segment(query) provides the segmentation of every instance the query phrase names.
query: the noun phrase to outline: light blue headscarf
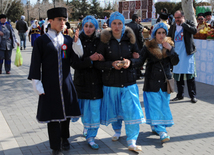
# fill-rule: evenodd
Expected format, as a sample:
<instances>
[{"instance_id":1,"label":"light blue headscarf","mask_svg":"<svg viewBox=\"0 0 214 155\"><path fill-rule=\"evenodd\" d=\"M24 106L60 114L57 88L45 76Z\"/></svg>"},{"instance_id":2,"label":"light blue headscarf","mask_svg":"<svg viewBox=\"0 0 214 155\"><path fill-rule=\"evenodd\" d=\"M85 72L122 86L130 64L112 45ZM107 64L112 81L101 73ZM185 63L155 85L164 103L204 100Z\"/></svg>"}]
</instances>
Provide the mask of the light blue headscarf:
<instances>
[{"instance_id":1,"label":"light blue headscarf","mask_svg":"<svg viewBox=\"0 0 214 155\"><path fill-rule=\"evenodd\" d=\"M166 30L166 36L168 33L168 29L165 23L161 22L160 22L156 24L155 24L152 31L151 35L151 39L154 39L155 37L155 33L158 29L162 28Z\"/></svg>"},{"instance_id":2,"label":"light blue headscarf","mask_svg":"<svg viewBox=\"0 0 214 155\"><path fill-rule=\"evenodd\" d=\"M111 26L112 21L117 19L122 21L123 25L121 37L121 39L125 31L125 20L124 16L120 13L116 11L117 12L112 13L109 19L109 24L110 28Z\"/></svg>"},{"instance_id":3,"label":"light blue headscarf","mask_svg":"<svg viewBox=\"0 0 214 155\"><path fill-rule=\"evenodd\" d=\"M83 19L82 26L83 28L86 22L87 24L88 22L92 23L95 27L95 29L98 29L98 22L94 17L94 16L89 15L87 16ZM84 30L84 28L82 29L85 34Z\"/></svg>"}]
</instances>

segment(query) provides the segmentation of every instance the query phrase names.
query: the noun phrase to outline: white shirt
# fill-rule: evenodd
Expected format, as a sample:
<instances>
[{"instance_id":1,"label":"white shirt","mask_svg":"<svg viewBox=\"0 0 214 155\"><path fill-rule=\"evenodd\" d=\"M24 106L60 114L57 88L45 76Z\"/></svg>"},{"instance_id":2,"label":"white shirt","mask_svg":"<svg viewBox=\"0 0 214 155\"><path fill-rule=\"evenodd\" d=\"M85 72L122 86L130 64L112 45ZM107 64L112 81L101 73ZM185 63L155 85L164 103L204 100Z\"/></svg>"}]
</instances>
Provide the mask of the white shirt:
<instances>
[{"instance_id":1,"label":"white shirt","mask_svg":"<svg viewBox=\"0 0 214 155\"><path fill-rule=\"evenodd\" d=\"M180 32L183 27L181 25L177 25L176 23L176 31L179 32Z\"/></svg>"}]
</instances>

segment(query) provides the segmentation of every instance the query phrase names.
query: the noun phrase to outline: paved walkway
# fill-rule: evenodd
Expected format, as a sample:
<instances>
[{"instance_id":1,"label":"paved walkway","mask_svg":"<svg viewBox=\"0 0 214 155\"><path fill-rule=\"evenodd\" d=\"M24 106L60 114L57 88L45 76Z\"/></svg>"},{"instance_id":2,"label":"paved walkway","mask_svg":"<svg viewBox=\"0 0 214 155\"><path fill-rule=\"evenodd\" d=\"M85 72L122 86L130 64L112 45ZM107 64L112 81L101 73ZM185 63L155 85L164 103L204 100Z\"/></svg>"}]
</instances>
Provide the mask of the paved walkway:
<instances>
[{"instance_id":1,"label":"paved walkway","mask_svg":"<svg viewBox=\"0 0 214 155\"><path fill-rule=\"evenodd\" d=\"M27 49L22 52L24 63L21 67L17 67L14 65L15 53L14 49L12 59L13 60L11 74L7 75L4 71L0 76L0 155L50 155L51 151L49 147L46 124L39 124L36 120L36 114L38 97L32 90L31 82L27 79L29 68L32 48L30 46L29 41L27 44ZM143 151L138 154L154 155L208 155L214 154L214 86L212 86L200 83L196 83L198 95L197 94L198 101L196 104L192 104L186 93L186 97L180 101L171 103L170 105L174 120L175 125L168 129L168 132L171 137L170 141L162 145L159 139L159 136L152 134L149 126L145 124L140 125L140 133L137 144L142 146ZM110 137L114 134L111 126L101 126L96 141L100 146L100 150L92 150L82 136L83 127L81 121L75 123L71 123L70 128L71 137L68 139L71 143L71 149L68 151L64 151L64 155L75 155L80 154L84 155L93 154L123 155L128 154L137 154L127 150L125 131L123 124L121 139L117 142L112 142ZM142 91L144 80L139 80L138 83L140 94L140 100L144 111ZM172 93L171 98L175 97L176 93Z\"/></svg>"}]
</instances>

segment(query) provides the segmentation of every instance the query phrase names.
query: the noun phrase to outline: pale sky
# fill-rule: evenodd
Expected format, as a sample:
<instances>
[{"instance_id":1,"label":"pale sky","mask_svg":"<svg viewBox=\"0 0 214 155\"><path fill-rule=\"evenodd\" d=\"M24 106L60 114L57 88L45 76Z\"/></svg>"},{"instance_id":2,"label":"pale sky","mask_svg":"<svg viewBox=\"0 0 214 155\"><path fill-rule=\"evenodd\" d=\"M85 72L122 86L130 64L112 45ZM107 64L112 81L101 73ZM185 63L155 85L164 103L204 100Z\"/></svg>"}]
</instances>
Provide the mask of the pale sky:
<instances>
[{"instance_id":1,"label":"pale sky","mask_svg":"<svg viewBox=\"0 0 214 155\"><path fill-rule=\"evenodd\" d=\"M104 4L106 1L108 4L109 1L112 2L114 1L112 0L99 0L101 5L105 5ZM30 0L31 5L32 4L34 4L38 1L36 0ZM181 0L170 0L168 1L175 2L181 2ZM206 0L196 0L200 2L201 1L208 1ZM52 0L49 0L49 2L52 2ZM158 0L155 0L156 3ZM66 1L67 1L67 0L63 0ZM162 1L164 0L159 0ZM41 1L43 0L39 0ZM91 0L87 0L89 1ZM69 0L70 1L72 0Z\"/></svg>"}]
</instances>

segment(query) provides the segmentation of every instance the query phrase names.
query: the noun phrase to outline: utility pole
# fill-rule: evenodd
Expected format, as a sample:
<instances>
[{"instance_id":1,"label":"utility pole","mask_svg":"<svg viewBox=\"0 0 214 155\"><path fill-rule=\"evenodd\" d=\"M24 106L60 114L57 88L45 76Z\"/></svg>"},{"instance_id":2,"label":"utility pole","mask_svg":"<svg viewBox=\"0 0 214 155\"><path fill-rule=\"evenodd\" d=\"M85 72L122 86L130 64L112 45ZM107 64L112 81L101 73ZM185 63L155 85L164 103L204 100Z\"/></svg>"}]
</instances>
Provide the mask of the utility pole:
<instances>
[{"instance_id":1,"label":"utility pole","mask_svg":"<svg viewBox=\"0 0 214 155\"><path fill-rule=\"evenodd\" d=\"M28 0L27 3L27 8L28 20L28 26L29 24L29 9L30 1Z\"/></svg>"},{"instance_id":2,"label":"utility pole","mask_svg":"<svg viewBox=\"0 0 214 155\"><path fill-rule=\"evenodd\" d=\"M54 9L55 7L55 0L53 0L54 2Z\"/></svg>"}]
</instances>

